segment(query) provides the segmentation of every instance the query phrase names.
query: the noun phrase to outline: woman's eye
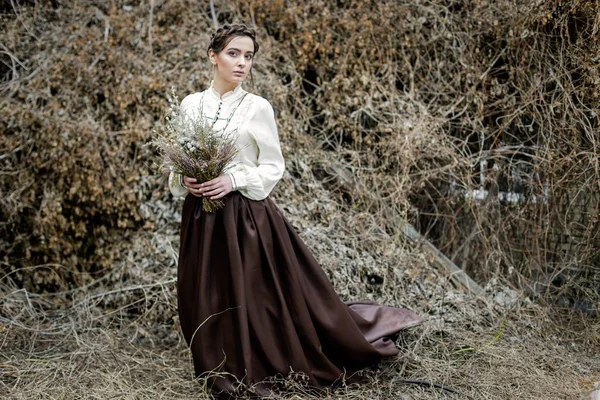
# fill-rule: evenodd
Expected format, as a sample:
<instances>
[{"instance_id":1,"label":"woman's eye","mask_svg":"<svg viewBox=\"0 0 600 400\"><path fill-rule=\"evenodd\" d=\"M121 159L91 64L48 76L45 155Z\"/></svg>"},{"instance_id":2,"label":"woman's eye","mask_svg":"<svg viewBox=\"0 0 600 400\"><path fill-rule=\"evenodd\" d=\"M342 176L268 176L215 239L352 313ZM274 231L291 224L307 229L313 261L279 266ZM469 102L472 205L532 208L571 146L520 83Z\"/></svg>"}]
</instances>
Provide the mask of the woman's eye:
<instances>
[{"instance_id":1,"label":"woman's eye","mask_svg":"<svg viewBox=\"0 0 600 400\"><path fill-rule=\"evenodd\" d=\"M247 56L246 54L246 59L249 60L250 60L254 57L252 55L248 54Z\"/></svg>"},{"instance_id":2,"label":"woman's eye","mask_svg":"<svg viewBox=\"0 0 600 400\"><path fill-rule=\"evenodd\" d=\"M231 51L230 50L229 55L233 57L237 56L237 53L233 51Z\"/></svg>"}]
</instances>

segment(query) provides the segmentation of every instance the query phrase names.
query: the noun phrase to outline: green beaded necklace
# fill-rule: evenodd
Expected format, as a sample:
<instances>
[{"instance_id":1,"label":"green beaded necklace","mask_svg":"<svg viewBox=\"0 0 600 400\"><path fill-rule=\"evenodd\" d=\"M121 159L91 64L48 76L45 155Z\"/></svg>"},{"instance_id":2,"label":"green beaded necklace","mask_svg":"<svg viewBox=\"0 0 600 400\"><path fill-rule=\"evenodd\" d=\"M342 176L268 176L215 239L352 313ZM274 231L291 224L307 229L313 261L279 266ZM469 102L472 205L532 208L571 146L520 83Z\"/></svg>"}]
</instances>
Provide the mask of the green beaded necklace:
<instances>
[{"instance_id":1,"label":"green beaded necklace","mask_svg":"<svg viewBox=\"0 0 600 400\"><path fill-rule=\"evenodd\" d=\"M224 128L221 130L226 131L226 130L236 111L243 101L248 94L247 92L246 92L239 101L235 108L232 110L230 114L226 120L226 124ZM218 120L220 112L221 111L222 101L220 101L219 106L216 113L211 125L212 129ZM201 113L204 114L203 112L205 96L206 96L206 92L205 91L202 98L201 109Z\"/></svg>"}]
</instances>

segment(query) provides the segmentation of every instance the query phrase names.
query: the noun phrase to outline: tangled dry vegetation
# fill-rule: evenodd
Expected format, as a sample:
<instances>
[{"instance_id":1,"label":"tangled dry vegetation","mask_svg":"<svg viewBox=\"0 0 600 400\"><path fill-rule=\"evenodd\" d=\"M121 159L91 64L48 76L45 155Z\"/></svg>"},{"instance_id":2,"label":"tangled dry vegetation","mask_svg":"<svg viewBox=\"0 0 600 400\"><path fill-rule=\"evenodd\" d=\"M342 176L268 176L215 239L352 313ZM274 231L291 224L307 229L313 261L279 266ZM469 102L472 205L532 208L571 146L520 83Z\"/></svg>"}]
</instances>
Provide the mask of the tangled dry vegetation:
<instances>
[{"instance_id":1,"label":"tangled dry vegetation","mask_svg":"<svg viewBox=\"0 0 600 400\"><path fill-rule=\"evenodd\" d=\"M268 98L276 109L288 170L273 196L313 250L344 299L366 298L416 309L429 321L398 339L403 356L370 372L367 384L339 389L331 398L482 399L575 399L600 379L598 301L600 250L600 181L598 117L600 92L599 47L600 10L597 1L428 0L424 1L216 1L218 22L245 21L258 26L262 46L254 68L255 92ZM178 0L83 2L12 1L1 3L0 101L0 383L11 398L203 398L202 382L191 382L191 366L176 317L175 271L181 203L169 198L164 177L155 171L148 142L152 128L165 112L169 88L176 87L179 97L207 86L211 73L204 50L213 26L209 2ZM427 256L406 242L397 227L406 218L487 289L487 295L474 300L452 286L444 273L431 267ZM285 398L317 398L296 382L288 380ZM454 389L456 393L407 383L405 379L430 381ZM542 299L550 299L561 308L543 306Z\"/></svg>"}]
</instances>

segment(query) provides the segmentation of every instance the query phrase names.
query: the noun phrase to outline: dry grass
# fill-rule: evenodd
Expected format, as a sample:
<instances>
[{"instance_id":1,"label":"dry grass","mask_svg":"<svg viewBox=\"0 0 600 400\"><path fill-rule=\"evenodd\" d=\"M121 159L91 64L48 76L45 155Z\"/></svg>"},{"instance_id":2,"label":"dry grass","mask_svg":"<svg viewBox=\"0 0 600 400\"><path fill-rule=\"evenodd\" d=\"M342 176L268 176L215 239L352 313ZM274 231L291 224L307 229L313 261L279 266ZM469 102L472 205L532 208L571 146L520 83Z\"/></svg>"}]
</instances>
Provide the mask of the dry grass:
<instances>
[{"instance_id":1,"label":"dry grass","mask_svg":"<svg viewBox=\"0 0 600 400\"><path fill-rule=\"evenodd\" d=\"M285 399L451 399L576 399L600 377L598 359L600 322L563 311L564 321L522 297L515 297L502 308L490 298L495 294L511 291L500 286L488 287L489 298L471 299L453 289L447 278L430 269L418 253L399 249L381 257L384 266L402 257L407 267L390 269L382 286L368 284L351 273L357 268L327 269L345 299L370 298L414 308L428 319L426 323L402 334L397 342L402 355L368 372L366 381L359 386L342 387L328 396L311 393L298 381L288 380L281 395ZM193 380L190 356L179 330L176 314L174 247L176 242L175 232L167 230L160 234L142 233L126 256L128 260L89 286L62 293L36 294L11 286L7 276L2 279L0 307L0 362L2 391L10 398L20 399L37 398L127 398L136 399L173 398L209 398L203 380ZM326 225L306 224L307 242L313 245L328 238ZM430 381L456 390L455 394L433 388L406 384L405 380ZM157 256L150 261L140 256L142 247L148 249ZM336 261L350 264L355 255L350 251ZM317 255L327 264L330 248ZM363 268L370 270L376 265L367 259ZM298 215L291 220L297 225L305 218Z\"/></svg>"},{"instance_id":2,"label":"dry grass","mask_svg":"<svg viewBox=\"0 0 600 400\"><path fill-rule=\"evenodd\" d=\"M577 399L599 379L600 321L565 310L545 309L500 284L488 284L486 297L474 299L453 288L449 279L430 267L424 255L400 245L396 237L382 233L372 234L367 246L378 245L369 251L361 250L360 237L341 221L317 222L309 217L316 210L333 206L334 202L326 203L327 191L316 187L312 192L324 200L319 205L306 201L296 206L291 202L279 202L315 253L344 299L369 299L413 308L428 320L423 325L403 333L397 341L402 355L367 372L367 379L359 386L342 387L327 395L313 393L297 380L284 380L281 397L287 399L512 399ZM1 382L10 398L120 398L143 399L166 398L209 398L204 380L193 380L191 360L177 322L175 286L175 272L178 241L176 226L157 212L157 219L165 222L154 232L141 232L126 251L123 262L88 286L61 293L35 294L19 288L6 276L2 279L0 309L0 354ZM435 388L407 384L406 380L428 381L451 388L455 394ZM369 277L383 277L381 284L370 283Z\"/></svg>"}]
</instances>

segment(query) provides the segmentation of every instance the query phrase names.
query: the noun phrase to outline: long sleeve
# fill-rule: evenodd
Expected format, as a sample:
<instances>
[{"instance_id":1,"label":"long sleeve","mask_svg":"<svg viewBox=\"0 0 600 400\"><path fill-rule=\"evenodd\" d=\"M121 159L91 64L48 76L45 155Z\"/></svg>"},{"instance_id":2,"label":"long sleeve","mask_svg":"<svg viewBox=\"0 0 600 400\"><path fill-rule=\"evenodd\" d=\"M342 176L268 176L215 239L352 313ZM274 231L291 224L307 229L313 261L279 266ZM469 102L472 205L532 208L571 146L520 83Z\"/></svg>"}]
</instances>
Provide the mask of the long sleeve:
<instances>
[{"instance_id":1,"label":"long sleeve","mask_svg":"<svg viewBox=\"0 0 600 400\"><path fill-rule=\"evenodd\" d=\"M258 154L256 163L247 159L231 168L228 174L232 180L233 188L240 191L243 195L253 200L262 200L266 198L283 175L285 164L281 150L273 108L266 99L256 96L254 100L255 102L248 117L247 124L248 133Z\"/></svg>"}]
</instances>

